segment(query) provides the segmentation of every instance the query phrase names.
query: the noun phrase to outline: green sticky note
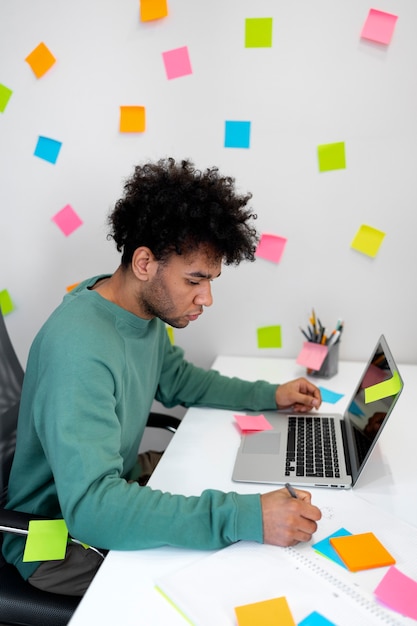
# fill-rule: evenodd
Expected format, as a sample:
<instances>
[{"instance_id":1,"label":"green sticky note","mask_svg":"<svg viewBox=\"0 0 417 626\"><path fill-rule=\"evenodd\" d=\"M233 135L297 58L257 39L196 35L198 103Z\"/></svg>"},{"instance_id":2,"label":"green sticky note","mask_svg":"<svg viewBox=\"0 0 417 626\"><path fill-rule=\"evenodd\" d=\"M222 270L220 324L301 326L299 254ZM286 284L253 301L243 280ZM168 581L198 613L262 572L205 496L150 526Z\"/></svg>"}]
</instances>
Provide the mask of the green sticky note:
<instances>
[{"instance_id":1,"label":"green sticky note","mask_svg":"<svg viewBox=\"0 0 417 626\"><path fill-rule=\"evenodd\" d=\"M68 530L64 520L60 519L58 520L31 520L29 523L29 531L26 542L23 558L23 562L39 561L60 560L65 558L68 535Z\"/></svg>"},{"instance_id":2,"label":"green sticky note","mask_svg":"<svg viewBox=\"0 0 417 626\"><path fill-rule=\"evenodd\" d=\"M319 171L321 172L333 170L344 169L346 168L345 150L345 146L344 142L339 142L335 143L318 145L318 151Z\"/></svg>"},{"instance_id":3,"label":"green sticky note","mask_svg":"<svg viewBox=\"0 0 417 626\"><path fill-rule=\"evenodd\" d=\"M281 328L278 324L274 326L262 327L258 328L257 332L258 340L258 348L282 348L281 335Z\"/></svg>"},{"instance_id":4,"label":"green sticky note","mask_svg":"<svg viewBox=\"0 0 417 626\"><path fill-rule=\"evenodd\" d=\"M372 402L392 396L397 394L400 390L402 385L401 380L397 371L395 371L391 379L386 380L369 387L365 388L364 392L365 400L365 404Z\"/></svg>"},{"instance_id":5,"label":"green sticky note","mask_svg":"<svg viewBox=\"0 0 417 626\"><path fill-rule=\"evenodd\" d=\"M368 225L362 224L355 236L351 244L351 247L356 250L371 257L375 257L377 254L385 236L385 233Z\"/></svg>"},{"instance_id":6,"label":"green sticky note","mask_svg":"<svg viewBox=\"0 0 417 626\"><path fill-rule=\"evenodd\" d=\"M9 88L2 84L0 84L0 111L2 114L5 110L11 96L13 92Z\"/></svg>"},{"instance_id":7,"label":"green sticky note","mask_svg":"<svg viewBox=\"0 0 417 626\"><path fill-rule=\"evenodd\" d=\"M273 18L247 18L245 21L245 47L249 48L268 47L272 47L272 34Z\"/></svg>"},{"instance_id":8,"label":"green sticky note","mask_svg":"<svg viewBox=\"0 0 417 626\"><path fill-rule=\"evenodd\" d=\"M0 291L0 308L3 315L4 316L10 313L14 310L14 305L10 296L9 292L5 289Z\"/></svg>"}]
</instances>

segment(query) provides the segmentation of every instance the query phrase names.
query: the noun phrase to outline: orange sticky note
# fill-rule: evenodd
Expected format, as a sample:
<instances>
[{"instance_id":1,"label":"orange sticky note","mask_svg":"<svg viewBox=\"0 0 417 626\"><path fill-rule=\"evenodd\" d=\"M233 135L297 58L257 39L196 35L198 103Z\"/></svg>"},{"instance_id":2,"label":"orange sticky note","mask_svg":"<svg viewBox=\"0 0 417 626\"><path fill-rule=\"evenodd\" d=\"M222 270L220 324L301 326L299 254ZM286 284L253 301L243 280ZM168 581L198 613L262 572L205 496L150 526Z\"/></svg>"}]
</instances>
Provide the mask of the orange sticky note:
<instances>
[{"instance_id":1,"label":"orange sticky note","mask_svg":"<svg viewBox=\"0 0 417 626\"><path fill-rule=\"evenodd\" d=\"M160 19L165 17L168 15L168 11L167 0L140 0L140 21L150 21Z\"/></svg>"},{"instance_id":2,"label":"orange sticky note","mask_svg":"<svg viewBox=\"0 0 417 626\"><path fill-rule=\"evenodd\" d=\"M146 127L146 122L145 107L141 106L120 106L120 124L119 128L120 132L127 133L137 133L144 132Z\"/></svg>"},{"instance_id":3,"label":"orange sticky note","mask_svg":"<svg viewBox=\"0 0 417 626\"><path fill-rule=\"evenodd\" d=\"M372 532L369 532L360 534L330 538L330 543L339 555L349 570L354 572L363 570L392 565L396 563L395 559L387 550Z\"/></svg>"},{"instance_id":4,"label":"orange sticky note","mask_svg":"<svg viewBox=\"0 0 417 626\"><path fill-rule=\"evenodd\" d=\"M36 77L40 78L53 66L56 61L55 57L53 55L45 44L42 41L26 58L25 60L30 66Z\"/></svg>"},{"instance_id":5,"label":"orange sticky note","mask_svg":"<svg viewBox=\"0 0 417 626\"><path fill-rule=\"evenodd\" d=\"M290 610L289 606L285 597L280 597L245 605L235 607L235 612L237 619L238 626L296 626L296 624Z\"/></svg>"}]
</instances>

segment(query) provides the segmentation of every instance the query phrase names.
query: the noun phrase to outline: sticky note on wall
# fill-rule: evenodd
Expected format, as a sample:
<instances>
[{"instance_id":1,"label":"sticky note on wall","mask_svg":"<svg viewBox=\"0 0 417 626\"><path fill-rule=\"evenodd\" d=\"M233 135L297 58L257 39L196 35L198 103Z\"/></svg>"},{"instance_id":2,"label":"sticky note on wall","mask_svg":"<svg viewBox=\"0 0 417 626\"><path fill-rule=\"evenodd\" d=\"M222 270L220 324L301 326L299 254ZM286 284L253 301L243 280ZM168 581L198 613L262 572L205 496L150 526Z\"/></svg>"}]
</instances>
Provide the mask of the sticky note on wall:
<instances>
[{"instance_id":1,"label":"sticky note on wall","mask_svg":"<svg viewBox=\"0 0 417 626\"><path fill-rule=\"evenodd\" d=\"M5 110L12 94L13 93L11 89L2 84L0 84L0 111L2 114Z\"/></svg>"},{"instance_id":2,"label":"sticky note on wall","mask_svg":"<svg viewBox=\"0 0 417 626\"><path fill-rule=\"evenodd\" d=\"M149 21L157 20L166 17L168 14L168 9L167 0L140 0L140 20L144 22Z\"/></svg>"},{"instance_id":3,"label":"sticky note on wall","mask_svg":"<svg viewBox=\"0 0 417 626\"><path fill-rule=\"evenodd\" d=\"M358 230L351 244L352 248L370 257L375 257L377 254L385 236L385 233L377 229L363 223Z\"/></svg>"},{"instance_id":4,"label":"sticky note on wall","mask_svg":"<svg viewBox=\"0 0 417 626\"><path fill-rule=\"evenodd\" d=\"M2 289L4 290L0 290L0 308L3 315L3 316L7 315L13 311L15 307L14 306L12 299L7 289Z\"/></svg>"},{"instance_id":5,"label":"sticky note on wall","mask_svg":"<svg viewBox=\"0 0 417 626\"><path fill-rule=\"evenodd\" d=\"M41 159L49 162L55 164L58 158L61 149L62 143L56 140L43 136L39 136L35 150L34 155Z\"/></svg>"},{"instance_id":6,"label":"sticky note on wall","mask_svg":"<svg viewBox=\"0 0 417 626\"><path fill-rule=\"evenodd\" d=\"M170 80L191 74L192 70L188 48L187 45L179 48L173 49L162 53L163 60L165 67L167 78Z\"/></svg>"},{"instance_id":7,"label":"sticky note on wall","mask_svg":"<svg viewBox=\"0 0 417 626\"><path fill-rule=\"evenodd\" d=\"M258 345L259 348L282 348L281 335L281 326L276 325L274 326L261 327L257 329Z\"/></svg>"},{"instance_id":8,"label":"sticky note on wall","mask_svg":"<svg viewBox=\"0 0 417 626\"><path fill-rule=\"evenodd\" d=\"M344 142L335 142L337 143L323 144L318 146L318 153L319 171L322 172L341 169L346 169L345 146Z\"/></svg>"},{"instance_id":9,"label":"sticky note on wall","mask_svg":"<svg viewBox=\"0 0 417 626\"><path fill-rule=\"evenodd\" d=\"M273 17L267 18L247 18L245 21L245 47L249 48L272 47Z\"/></svg>"},{"instance_id":10,"label":"sticky note on wall","mask_svg":"<svg viewBox=\"0 0 417 626\"><path fill-rule=\"evenodd\" d=\"M145 131L146 127L146 112L144 106L120 106L120 117L119 130L123 133L140 133Z\"/></svg>"},{"instance_id":11,"label":"sticky note on wall","mask_svg":"<svg viewBox=\"0 0 417 626\"><path fill-rule=\"evenodd\" d=\"M42 42L24 59L29 65L37 78L41 78L55 63L57 61L47 46Z\"/></svg>"},{"instance_id":12,"label":"sticky note on wall","mask_svg":"<svg viewBox=\"0 0 417 626\"><path fill-rule=\"evenodd\" d=\"M361 38L367 39L381 44L388 45L391 41L397 20L397 16L389 13L374 9L370 9L368 15L361 32Z\"/></svg>"},{"instance_id":13,"label":"sticky note on wall","mask_svg":"<svg viewBox=\"0 0 417 626\"><path fill-rule=\"evenodd\" d=\"M275 263L279 263L281 259L283 253L287 242L287 239L283 237L266 233L262 233L256 252L256 256L270 261Z\"/></svg>"},{"instance_id":14,"label":"sticky note on wall","mask_svg":"<svg viewBox=\"0 0 417 626\"><path fill-rule=\"evenodd\" d=\"M58 226L65 236L68 236L73 233L76 229L80 227L83 223L81 219L70 205L68 204L56 214L52 219L55 223Z\"/></svg>"}]
</instances>

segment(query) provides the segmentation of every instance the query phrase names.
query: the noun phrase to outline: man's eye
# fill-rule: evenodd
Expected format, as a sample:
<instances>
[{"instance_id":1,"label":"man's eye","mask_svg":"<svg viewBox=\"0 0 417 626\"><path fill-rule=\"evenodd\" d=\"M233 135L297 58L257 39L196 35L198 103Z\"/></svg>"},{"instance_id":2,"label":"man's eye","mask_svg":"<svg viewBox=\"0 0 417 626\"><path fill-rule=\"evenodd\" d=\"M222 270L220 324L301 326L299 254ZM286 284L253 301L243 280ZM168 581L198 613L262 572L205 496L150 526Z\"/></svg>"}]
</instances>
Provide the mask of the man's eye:
<instances>
[{"instance_id":1,"label":"man's eye","mask_svg":"<svg viewBox=\"0 0 417 626\"><path fill-rule=\"evenodd\" d=\"M194 281L190 280L188 281L190 285L199 285L199 282Z\"/></svg>"}]
</instances>

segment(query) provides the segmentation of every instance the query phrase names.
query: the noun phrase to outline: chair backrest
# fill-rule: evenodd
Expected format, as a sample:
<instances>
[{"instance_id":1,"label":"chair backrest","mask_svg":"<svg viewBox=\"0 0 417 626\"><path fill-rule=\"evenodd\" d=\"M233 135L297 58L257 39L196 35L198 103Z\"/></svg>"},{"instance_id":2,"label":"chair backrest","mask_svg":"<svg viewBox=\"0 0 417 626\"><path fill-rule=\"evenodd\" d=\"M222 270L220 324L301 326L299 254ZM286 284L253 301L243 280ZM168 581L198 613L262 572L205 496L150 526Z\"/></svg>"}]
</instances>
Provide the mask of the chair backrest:
<instances>
[{"instance_id":1,"label":"chair backrest","mask_svg":"<svg viewBox=\"0 0 417 626\"><path fill-rule=\"evenodd\" d=\"M0 507L4 506L7 495L7 489L11 466L15 450L17 421L23 378L24 373L16 354L12 344L0 309Z\"/></svg>"}]
</instances>

